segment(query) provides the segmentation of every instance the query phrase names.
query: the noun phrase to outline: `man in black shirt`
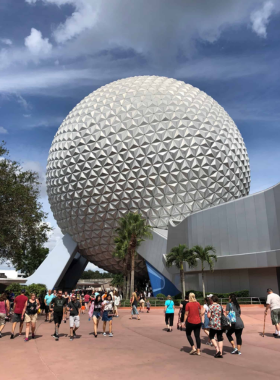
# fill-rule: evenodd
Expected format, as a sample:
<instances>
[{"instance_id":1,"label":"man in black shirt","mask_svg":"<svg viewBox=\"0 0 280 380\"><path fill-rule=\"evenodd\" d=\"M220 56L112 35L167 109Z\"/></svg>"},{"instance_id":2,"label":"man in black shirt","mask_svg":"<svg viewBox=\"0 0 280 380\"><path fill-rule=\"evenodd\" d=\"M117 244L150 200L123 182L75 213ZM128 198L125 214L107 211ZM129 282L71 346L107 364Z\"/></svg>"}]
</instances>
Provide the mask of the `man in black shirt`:
<instances>
[{"instance_id":1,"label":"man in black shirt","mask_svg":"<svg viewBox=\"0 0 280 380\"><path fill-rule=\"evenodd\" d=\"M184 321L185 309L188 302L189 302L188 295L187 293L185 296L185 300L182 300L180 306L181 315L180 322L181 322L179 327L180 327L181 332L183 327Z\"/></svg>"},{"instance_id":2,"label":"man in black shirt","mask_svg":"<svg viewBox=\"0 0 280 380\"><path fill-rule=\"evenodd\" d=\"M55 332L53 335L53 337L57 340L59 340L59 327L61 323L63 316L63 310L65 303L66 305L68 301L67 299L62 297L62 290L58 290L57 295L50 303L50 311L54 311L54 315L53 313L54 318L55 328Z\"/></svg>"},{"instance_id":3,"label":"man in black shirt","mask_svg":"<svg viewBox=\"0 0 280 380\"><path fill-rule=\"evenodd\" d=\"M70 326L70 341L72 341L74 337L75 335L76 337L76 330L79 328L80 324L80 314L81 306L80 302L76 300L76 296L74 295L71 296L71 301L68 303L67 308L69 312L70 310L70 320L69 318Z\"/></svg>"}]
</instances>

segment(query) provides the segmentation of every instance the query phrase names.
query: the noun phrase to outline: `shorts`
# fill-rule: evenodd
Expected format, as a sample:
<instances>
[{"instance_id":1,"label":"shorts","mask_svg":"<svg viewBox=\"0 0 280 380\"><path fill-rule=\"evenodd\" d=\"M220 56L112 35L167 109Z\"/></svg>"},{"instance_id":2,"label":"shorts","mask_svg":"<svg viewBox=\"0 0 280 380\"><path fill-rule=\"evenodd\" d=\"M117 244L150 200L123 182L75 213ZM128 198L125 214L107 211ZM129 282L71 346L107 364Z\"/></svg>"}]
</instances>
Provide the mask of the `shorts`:
<instances>
[{"instance_id":1,"label":"shorts","mask_svg":"<svg viewBox=\"0 0 280 380\"><path fill-rule=\"evenodd\" d=\"M208 317L207 314L205 314L204 319L204 323L202 323L202 329L207 329L211 328L209 326L209 322L210 322Z\"/></svg>"},{"instance_id":2,"label":"shorts","mask_svg":"<svg viewBox=\"0 0 280 380\"><path fill-rule=\"evenodd\" d=\"M275 325L280 323L280 309L273 309L275 310L271 310L271 316L272 324Z\"/></svg>"},{"instance_id":3,"label":"shorts","mask_svg":"<svg viewBox=\"0 0 280 380\"><path fill-rule=\"evenodd\" d=\"M209 334L209 338L210 340L214 339L214 338L217 333L217 341L219 342L223 341L223 330L217 330L210 328Z\"/></svg>"},{"instance_id":4,"label":"shorts","mask_svg":"<svg viewBox=\"0 0 280 380\"><path fill-rule=\"evenodd\" d=\"M2 313L0 313L0 326L3 325L5 325L6 322L5 317L6 319L6 314Z\"/></svg>"},{"instance_id":5,"label":"shorts","mask_svg":"<svg viewBox=\"0 0 280 380\"><path fill-rule=\"evenodd\" d=\"M75 326L77 329L80 325L80 318L77 314L77 316L71 316L71 314L69 320L70 324L70 328L73 328Z\"/></svg>"},{"instance_id":6,"label":"shorts","mask_svg":"<svg viewBox=\"0 0 280 380\"><path fill-rule=\"evenodd\" d=\"M131 311L131 315L139 315L139 313L135 305L133 305Z\"/></svg>"},{"instance_id":7,"label":"shorts","mask_svg":"<svg viewBox=\"0 0 280 380\"><path fill-rule=\"evenodd\" d=\"M114 305L113 310L116 311L118 310L117 305Z\"/></svg>"},{"instance_id":8,"label":"shorts","mask_svg":"<svg viewBox=\"0 0 280 380\"><path fill-rule=\"evenodd\" d=\"M150 307L147 307L148 312L150 309Z\"/></svg>"},{"instance_id":9,"label":"shorts","mask_svg":"<svg viewBox=\"0 0 280 380\"><path fill-rule=\"evenodd\" d=\"M102 320L103 321L107 322L108 321L112 321L112 316L108 316L108 311L104 311L103 313Z\"/></svg>"},{"instance_id":10,"label":"shorts","mask_svg":"<svg viewBox=\"0 0 280 380\"><path fill-rule=\"evenodd\" d=\"M56 324L60 325L63 317L63 314L61 313L54 312L53 319L55 324Z\"/></svg>"},{"instance_id":11,"label":"shorts","mask_svg":"<svg viewBox=\"0 0 280 380\"><path fill-rule=\"evenodd\" d=\"M93 314L93 318L95 316L98 320L101 316L101 313L97 311L94 311Z\"/></svg>"},{"instance_id":12,"label":"shorts","mask_svg":"<svg viewBox=\"0 0 280 380\"><path fill-rule=\"evenodd\" d=\"M37 317L37 313L35 314L30 314L32 315L25 314L25 317L24 322L31 323L29 322L34 323L36 323Z\"/></svg>"},{"instance_id":13,"label":"shorts","mask_svg":"<svg viewBox=\"0 0 280 380\"><path fill-rule=\"evenodd\" d=\"M45 305L45 312L46 314L49 313L49 305Z\"/></svg>"},{"instance_id":14,"label":"shorts","mask_svg":"<svg viewBox=\"0 0 280 380\"><path fill-rule=\"evenodd\" d=\"M141 303L139 304L144 304L143 303L145 304L145 301L143 300L138 301ZM144 305L142 305L142 306L143 306Z\"/></svg>"},{"instance_id":15,"label":"shorts","mask_svg":"<svg viewBox=\"0 0 280 380\"><path fill-rule=\"evenodd\" d=\"M14 323L17 322L15 323L22 322L24 321L21 319L21 314L16 314L14 313L12 318L12 322Z\"/></svg>"},{"instance_id":16,"label":"shorts","mask_svg":"<svg viewBox=\"0 0 280 380\"><path fill-rule=\"evenodd\" d=\"M82 306L81 309L84 310L85 310L85 306Z\"/></svg>"}]
</instances>

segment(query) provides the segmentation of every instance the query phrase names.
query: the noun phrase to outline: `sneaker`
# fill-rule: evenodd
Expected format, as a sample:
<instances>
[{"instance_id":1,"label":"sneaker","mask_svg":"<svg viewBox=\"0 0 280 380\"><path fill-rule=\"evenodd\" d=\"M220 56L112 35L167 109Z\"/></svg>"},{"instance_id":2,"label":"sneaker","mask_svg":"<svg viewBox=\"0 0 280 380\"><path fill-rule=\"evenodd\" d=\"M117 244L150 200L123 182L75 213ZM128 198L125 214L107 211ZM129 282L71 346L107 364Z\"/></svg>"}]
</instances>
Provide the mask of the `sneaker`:
<instances>
[{"instance_id":1,"label":"sneaker","mask_svg":"<svg viewBox=\"0 0 280 380\"><path fill-rule=\"evenodd\" d=\"M238 355L241 355L241 353L242 352L238 351Z\"/></svg>"},{"instance_id":2,"label":"sneaker","mask_svg":"<svg viewBox=\"0 0 280 380\"><path fill-rule=\"evenodd\" d=\"M57 338L58 336L54 333L52 336L53 338Z\"/></svg>"},{"instance_id":3,"label":"sneaker","mask_svg":"<svg viewBox=\"0 0 280 380\"><path fill-rule=\"evenodd\" d=\"M216 358L220 355L221 355L220 351L216 352L216 354L214 356L214 358Z\"/></svg>"},{"instance_id":4,"label":"sneaker","mask_svg":"<svg viewBox=\"0 0 280 380\"><path fill-rule=\"evenodd\" d=\"M109 337L113 337L113 334L111 333L109 333Z\"/></svg>"},{"instance_id":5,"label":"sneaker","mask_svg":"<svg viewBox=\"0 0 280 380\"><path fill-rule=\"evenodd\" d=\"M32 335L32 339L35 339L35 335L33 333Z\"/></svg>"},{"instance_id":6,"label":"sneaker","mask_svg":"<svg viewBox=\"0 0 280 380\"><path fill-rule=\"evenodd\" d=\"M273 333L273 336L276 337L278 336L278 333Z\"/></svg>"},{"instance_id":7,"label":"sneaker","mask_svg":"<svg viewBox=\"0 0 280 380\"><path fill-rule=\"evenodd\" d=\"M14 334L11 334L10 339L14 339Z\"/></svg>"},{"instance_id":8,"label":"sneaker","mask_svg":"<svg viewBox=\"0 0 280 380\"><path fill-rule=\"evenodd\" d=\"M70 341L73 341L74 339L74 337L72 336L70 336Z\"/></svg>"},{"instance_id":9,"label":"sneaker","mask_svg":"<svg viewBox=\"0 0 280 380\"><path fill-rule=\"evenodd\" d=\"M59 336L56 336L55 339L57 342L59 340Z\"/></svg>"},{"instance_id":10,"label":"sneaker","mask_svg":"<svg viewBox=\"0 0 280 380\"><path fill-rule=\"evenodd\" d=\"M103 336L106 336L107 335L105 331L103 334Z\"/></svg>"},{"instance_id":11,"label":"sneaker","mask_svg":"<svg viewBox=\"0 0 280 380\"><path fill-rule=\"evenodd\" d=\"M197 352L196 349L192 349L189 354L192 355L193 355Z\"/></svg>"},{"instance_id":12,"label":"sneaker","mask_svg":"<svg viewBox=\"0 0 280 380\"><path fill-rule=\"evenodd\" d=\"M238 349L236 348L230 353L233 354L238 354Z\"/></svg>"},{"instance_id":13,"label":"sneaker","mask_svg":"<svg viewBox=\"0 0 280 380\"><path fill-rule=\"evenodd\" d=\"M211 346L211 343L213 342L207 342L204 344Z\"/></svg>"},{"instance_id":14,"label":"sneaker","mask_svg":"<svg viewBox=\"0 0 280 380\"><path fill-rule=\"evenodd\" d=\"M28 342L28 338L25 338L24 341L27 342Z\"/></svg>"}]
</instances>

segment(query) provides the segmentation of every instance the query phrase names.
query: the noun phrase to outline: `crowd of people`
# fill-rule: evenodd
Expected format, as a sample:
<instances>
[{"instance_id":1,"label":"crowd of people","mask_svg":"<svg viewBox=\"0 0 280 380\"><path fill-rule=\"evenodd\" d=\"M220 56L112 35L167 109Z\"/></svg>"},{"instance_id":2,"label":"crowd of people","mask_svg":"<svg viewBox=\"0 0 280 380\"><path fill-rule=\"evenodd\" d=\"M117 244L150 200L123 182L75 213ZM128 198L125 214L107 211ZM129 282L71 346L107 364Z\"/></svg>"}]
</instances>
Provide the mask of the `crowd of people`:
<instances>
[{"instance_id":1,"label":"crowd of people","mask_svg":"<svg viewBox=\"0 0 280 380\"><path fill-rule=\"evenodd\" d=\"M217 352L214 355L215 358L223 358L223 333L227 337L232 347L232 354L237 355L241 355L242 338L242 334L244 327L244 323L241 317L241 309L235 294L230 294L228 302L225 308L220 304L217 296L210 294L205 298L203 307L197 300L194 293L188 293L181 302L177 327L181 331L185 325L186 335L191 348L190 355L201 355L201 339L200 335L202 329L208 338L206 344L213 346ZM272 323L275 327L274 337L280 339L280 298L278 294L273 293L272 289L267 289L267 295L265 314L266 317L269 308L271 311L271 317ZM167 328L167 332L171 332L173 326L175 310L174 301L168 295L165 305L165 321ZM195 336L196 347L193 340L192 333ZM234 342L233 334L235 335L236 343Z\"/></svg>"},{"instance_id":2,"label":"crowd of people","mask_svg":"<svg viewBox=\"0 0 280 380\"><path fill-rule=\"evenodd\" d=\"M2 332L5 326L7 320L9 320L11 315L12 327L10 339L14 339L16 326L19 322L19 336L23 335L22 334L24 323L26 323L25 335L24 339L27 343L31 334L31 339L35 338L36 323L38 314L45 312L45 322L54 323L54 332L53 336L55 340L59 340L59 329L62 322L66 323L69 314L70 335L69 336L72 342L80 325L80 314L87 311L89 315L89 319L93 320L94 335L97 337L97 330L99 322L102 318L103 324L103 335L106 336L106 326L109 321L109 336L113 338L112 327L112 316L118 317L118 307L121 303L122 295L116 291L89 292L77 291L73 290L70 294L61 290L49 290L45 296L41 296L37 298L35 293L31 293L28 298L25 294L25 290L22 289L21 294L11 300L11 294L4 293L0 297L0 339L2 336Z\"/></svg>"},{"instance_id":3,"label":"crowd of people","mask_svg":"<svg viewBox=\"0 0 280 380\"><path fill-rule=\"evenodd\" d=\"M10 302L10 296L4 293L0 297L0 337L12 310L12 326L10 339L14 339L16 326L19 322L19 333L21 337L24 323L26 324L24 341L28 342L31 332L31 339L35 338L36 323L38 314L45 310L45 322L54 323L54 332L53 337L59 341L59 329L62 322L66 323L68 316L70 330L69 339L73 340L80 325L80 314L88 311L89 319L93 321L93 329L95 338L97 338L99 322L103 321L103 336L107 335L106 328L108 323L108 336L113 338L112 325L113 317L119 317L118 308L122 300L122 295L117 291L91 292L73 291L69 294L60 290L51 290L43 297L38 297L32 292L28 298L25 294L24 288L21 293ZM241 317L241 309L235 294L230 294L228 302L224 307L220 304L217 296L210 294L206 297L202 306L197 302L194 292L185 295L185 299L181 301L177 328L182 331L185 326L186 336L191 347L190 355L201 355L201 329L206 334L207 340L206 344L215 347L214 358L223 358L223 336L226 335L232 347L232 354L241 355L242 337L244 323ZM270 308L272 323L275 327L274 337L280 339L280 297L268 288L265 312L265 316ZM130 298L131 310L130 320L135 316L140 321L140 313L144 312L145 304L147 313L149 313L151 305L144 292L140 293L135 290ZM174 300L168 295L164 309L167 332L172 332L174 322L175 308ZM194 335L196 346L194 342L192 335ZM233 336L235 334L236 344Z\"/></svg>"}]
</instances>

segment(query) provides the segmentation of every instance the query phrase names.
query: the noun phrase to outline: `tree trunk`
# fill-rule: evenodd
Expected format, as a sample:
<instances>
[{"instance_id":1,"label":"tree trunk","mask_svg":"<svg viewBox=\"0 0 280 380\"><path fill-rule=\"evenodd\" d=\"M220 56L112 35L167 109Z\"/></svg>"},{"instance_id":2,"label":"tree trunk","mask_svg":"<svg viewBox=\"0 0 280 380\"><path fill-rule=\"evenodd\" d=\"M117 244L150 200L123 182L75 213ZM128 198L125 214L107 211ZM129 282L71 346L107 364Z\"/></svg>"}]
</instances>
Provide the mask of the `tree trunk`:
<instances>
[{"instance_id":1,"label":"tree trunk","mask_svg":"<svg viewBox=\"0 0 280 380\"><path fill-rule=\"evenodd\" d=\"M180 270L181 285L182 293L182 298L184 301L185 297L185 283L184 272L183 265L182 263Z\"/></svg>"},{"instance_id":2,"label":"tree trunk","mask_svg":"<svg viewBox=\"0 0 280 380\"><path fill-rule=\"evenodd\" d=\"M134 281L135 265L135 253L134 249L132 249L131 256L131 285L130 294L131 296L134 291Z\"/></svg>"},{"instance_id":3,"label":"tree trunk","mask_svg":"<svg viewBox=\"0 0 280 380\"><path fill-rule=\"evenodd\" d=\"M129 298L130 292L130 272L128 272L127 281L126 297L126 299L131 299Z\"/></svg>"},{"instance_id":4,"label":"tree trunk","mask_svg":"<svg viewBox=\"0 0 280 380\"><path fill-rule=\"evenodd\" d=\"M202 282L203 294L203 298L207 297L206 296L205 294L205 290L204 275L204 271L202 268Z\"/></svg>"},{"instance_id":5,"label":"tree trunk","mask_svg":"<svg viewBox=\"0 0 280 380\"><path fill-rule=\"evenodd\" d=\"M123 282L123 297L125 298L126 297L126 293L128 292L126 292L127 282L127 277L128 276L124 275Z\"/></svg>"}]
</instances>

